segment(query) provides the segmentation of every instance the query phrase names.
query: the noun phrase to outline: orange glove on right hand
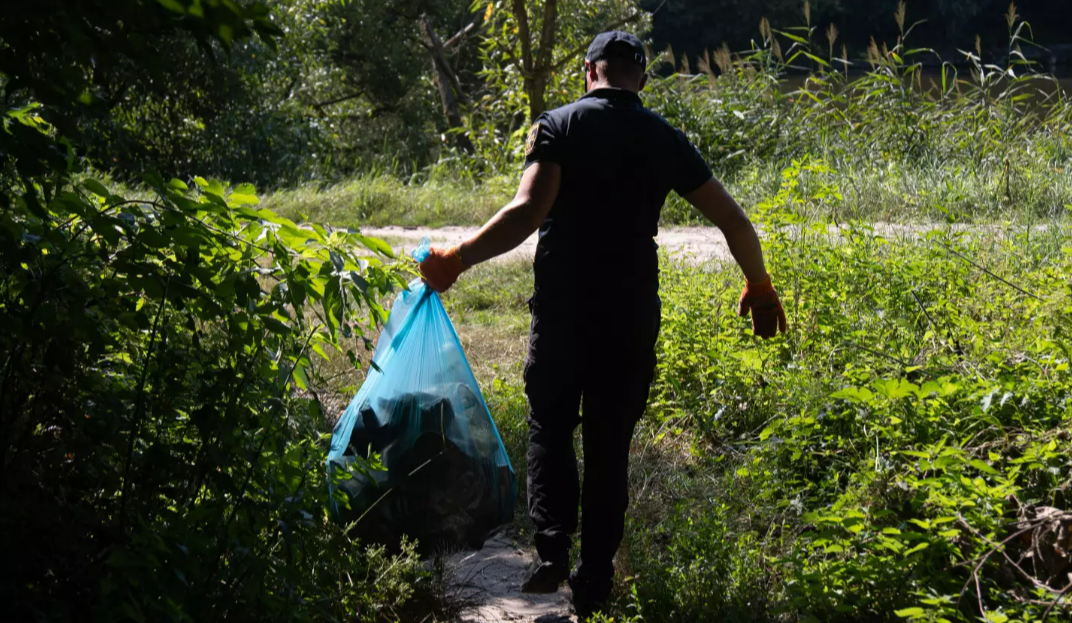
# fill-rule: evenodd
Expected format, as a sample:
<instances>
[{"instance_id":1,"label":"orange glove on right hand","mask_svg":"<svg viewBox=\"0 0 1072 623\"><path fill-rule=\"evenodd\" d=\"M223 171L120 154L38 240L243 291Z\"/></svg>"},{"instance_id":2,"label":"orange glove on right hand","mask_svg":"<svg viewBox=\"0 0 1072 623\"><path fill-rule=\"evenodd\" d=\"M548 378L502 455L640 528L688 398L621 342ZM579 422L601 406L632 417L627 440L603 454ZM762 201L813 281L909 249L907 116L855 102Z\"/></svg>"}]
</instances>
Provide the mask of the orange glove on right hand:
<instances>
[{"instance_id":1,"label":"orange glove on right hand","mask_svg":"<svg viewBox=\"0 0 1072 623\"><path fill-rule=\"evenodd\" d=\"M779 330L784 334L787 329L787 322L784 310L768 276L762 283L747 283L741 295L739 303L739 316L744 317L751 313L752 317L753 333L765 339L776 336Z\"/></svg>"},{"instance_id":2,"label":"orange glove on right hand","mask_svg":"<svg viewBox=\"0 0 1072 623\"><path fill-rule=\"evenodd\" d=\"M437 292L442 293L448 290L455 282L462 272L470 268L462 260L457 247L446 249L431 248L427 258L419 264L419 269L426 284Z\"/></svg>"}]
</instances>

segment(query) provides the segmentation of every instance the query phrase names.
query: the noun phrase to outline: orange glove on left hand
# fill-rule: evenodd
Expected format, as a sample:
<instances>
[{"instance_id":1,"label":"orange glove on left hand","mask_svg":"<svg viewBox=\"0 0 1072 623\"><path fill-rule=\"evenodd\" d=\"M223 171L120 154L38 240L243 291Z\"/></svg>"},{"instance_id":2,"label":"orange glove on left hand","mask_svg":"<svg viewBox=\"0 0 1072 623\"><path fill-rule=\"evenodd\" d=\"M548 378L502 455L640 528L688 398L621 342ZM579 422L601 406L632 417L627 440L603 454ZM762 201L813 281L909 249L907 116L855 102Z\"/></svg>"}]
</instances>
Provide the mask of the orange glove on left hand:
<instances>
[{"instance_id":1,"label":"orange glove on left hand","mask_svg":"<svg viewBox=\"0 0 1072 623\"><path fill-rule=\"evenodd\" d=\"M437 292L442 293L448 290L455 282L461 273L470 268L462 260L457 247L446 249L432 248L427 258L419 264L419 269L426 284Z\"/></svg>"},{"instance_id":2,"label":"orange glove on left hand","mask_svg":"<svg viewBox=\"0 0 1072 623\"><path fill-rule=\"evenodd\" d=\"M753 328L753 333L765 339L776 336L779 330L784 334L787 329L787 322L785 313L778 296L772 285L769 275L762 283L747 283L741 295L739 303L739 315L745 318L751 311Z\"/></svg>"}]
</instances>

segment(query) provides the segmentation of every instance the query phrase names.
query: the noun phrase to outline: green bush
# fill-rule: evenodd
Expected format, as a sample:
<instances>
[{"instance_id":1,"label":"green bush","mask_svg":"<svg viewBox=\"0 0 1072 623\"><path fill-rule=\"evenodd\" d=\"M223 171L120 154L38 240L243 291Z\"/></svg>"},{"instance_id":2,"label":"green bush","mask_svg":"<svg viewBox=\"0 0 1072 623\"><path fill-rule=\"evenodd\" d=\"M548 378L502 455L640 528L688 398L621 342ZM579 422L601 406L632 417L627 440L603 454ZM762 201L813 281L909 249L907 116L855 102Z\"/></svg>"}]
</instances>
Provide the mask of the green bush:
<instances>
[{"instance_id":1,"label":"green bush","mask_svg":"<svg viewBox=\"0 0 1072 623\"><path fill-rule=\"evenodd\" d=\"M5 115L4 129L28 156L14 163L20 168L56 166L29 179L0 217L0 380L0 447L4 465L0 502L6 569L0 591L14 620L332 620L399 621L416 590L432 591L431 579L408 544L394 554L356 544L328 515L324 465L329 431L318 395L321 361L386 319L379 299L405 286L410 269L394 262L388 244L354 233L299 226L259 207L253 188L195 178L193 188L178 180L145 179L151 195L135 199L116 195L90 177L76 183L67 173L78 168L70 150L59 151L47 125L32 108Z\"/></svg>"},{"instance_id":2,"label":"green bush","mask_svg":"<svg viewBox=\"0 0 1072 623\"><path fill-rule=\"evenodd\" d=\"M680 262L662 273L663 327L650 415L638 436L649 443L634 465L644 483L623 558L647 620L704 620L714 611L734 620L835 621L1035 621L1068 617L1067 557L1061 544L1031 554L1031 543L1052 543L1072 519L1068 483L1072 473L1072 372L1072 293L1066 277L1072 269L1072 245L1064 228L884 230L858 223L836 225L812 217L840 195L818 162L803 161L786 170L782 190L757 210L765 229L769 268L786 305L791 333L770 343L753 338L734 309L741 278L735 266L707 269Z\"/></svg>"}]
</instances>

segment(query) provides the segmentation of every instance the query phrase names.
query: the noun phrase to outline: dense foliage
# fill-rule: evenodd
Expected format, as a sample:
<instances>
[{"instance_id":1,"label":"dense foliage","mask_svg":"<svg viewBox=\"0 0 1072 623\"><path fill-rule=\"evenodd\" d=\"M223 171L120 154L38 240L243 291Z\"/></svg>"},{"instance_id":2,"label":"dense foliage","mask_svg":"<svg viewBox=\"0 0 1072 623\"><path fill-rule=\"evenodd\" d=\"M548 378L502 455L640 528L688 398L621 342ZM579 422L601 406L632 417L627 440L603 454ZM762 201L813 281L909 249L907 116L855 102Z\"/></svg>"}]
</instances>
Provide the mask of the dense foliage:
<instances>
[{"instance_id":1,"label":"dense foliage","mask_svg":"<svg viewBox=\"0 0 1072 623\"><path fill-rule=\"evenodd\" d=\"M1029 42L1058 44L1064 35L1047 26L1059 22L1067 9L1044 2L1024 3L1011 30L1002 15L1007 6L992 1L908 3L907 18L894 0L864 3L802 2L717 3L557 0L531 2L470 0L426 1L271 0L266 4L239 4L246 23L230 18L217 33L176 3L19 3L0 20L5 101L16 106L34 101L65 107L63 132L84 135L83 148L96 167L133 182L152 169L167 178L206 174L278 188L381 172L421 181L446 166L453 175L513 174L529 120L539 112L575 99L582 88L581 57L593 33L616 26L649 36L653 52L673 51L652 67L659 78L649 88L649 103L704 144L735 146L734 131L744 130L744 140L791 145L796 153L828 149L806 129L817 123L836 132L847 124L897 129L888 107L899 90L898 108L912 115L929 115L928 99L941 102L944 115L967 121L966 111L947 107L957 93L980 106L998 94L974 76L973 62L1006 67L1027 58L1044 63L1017 66L1016 76L1048 70L1051 53ZM827 92L824 111L787 89L787 75L795 88L809 72L815 80L807 91ZM913 28L913 41L942 52L888 55ZM1035 138L1028 120L1005 138L1016 144ZM1014 99L1011 106L993 106L999 115L1019 115L1030 103ZM759 149L753 158L776 158L775 171L789 164L786 155ZM853 100L858 118L838 120L842 98ZM933 121L928 142L943 142L947 127ZM875 58L900 66L900 71L875 70ZM210 2L203 6L212 19L227 15ZM706 86L729 95L711 98ZM741 151L724 147L719 159ZM952 32L931 26L956 23ZM957 50L976 50L974 61ZM745 64L753 70L746 79L740 75ZM72 73L71 66L97 69Z\"/></svg>"},{"instance_id":2,"label":"dense foliage","mask_svg":"<svg viewBox=\"0 0 1072 623\"><path fill-rule=\"evenodd\" d=\"M703 39L675 22L693 3L667 2L653 18L631 1L454 2L157 0L74 3L46 0L8 6L0 17L0 209L0 531L6 566L0 594L15 620L419 620L429 614L437 585L407 544L394 552L363 547L327 515L323 465L328 427L338 395L350 395L390 295L413 275L386 243L358 233L363 224L479 223L512 192L525 129L532 113L573 99L580 90L579 58L591 34L610 26ZM701 268L686 262L666 270L659 374L636 458L634 527L624 550L620 616L651 621L772 620L1054 621L1068 616L1071 340L1070 240L1060 224L1072 201L1072 102L1029 54L1035 30L1018 14L1058 10L1040 1L1002 15L988 2L935 2L927 14L994 20L1008 45L997 56L958 21L955 59L909 44L938 31L913 28L913 5L857 4L885 20L875 30L840 33L828 23L866 12L847 3L815 2L814 15L797 15L794 2L769 3L770 21L751 3L715 2L748 23L717 25L752 35L737 55L708 42L659 57L645 102L691 136L714 168L767 229L768 254L795 330L787 339L758 344L732 312L739 276L732 267ZM509 285L473 277L448 300L451 310L490 325L495 304L507 309L512 339L523 332L527 272L505 271ZM524 398L520 386L489 364L490 400L515 463L524 446ZM272 197L288 218L262 207L253 186L283 187L345 179L328 194L300 187ZM1008 218L1046 223L997 233L959 224ZM864 219L948 221L945 229L869 226ZM664 220L692 223L692 211L672 201Z\"/></svg>"},{"instance_id":3,"label":"dense foliage","mask_svg":"<svg viewBox=\"0 0 1072 623\"><path fill-rule=\"evenodd\" d=\"M700 613L719 612L731 620L830 620L1015 621L1063 620L1069 604L1057 598L1068 587L1072 561L1067 545L1072 417L1069 364L1072 291L1066 278L1072 262L1066 232L1016 228L1000 233L968 229L893 229L806 219L813 205L835 199L819 165L787 171L783 193L761 208L773 274L782 287L793 332L781 343L759 343L731 313L736 275L681 266L663 280L664 322L654 417L646 433L667 453L686 452L687 471L668 476L660 491L641 503L640 521L655 521L657 530L634 530L629 554L645 614L652 620L696 620Z\"/></svg>"},{"instance_id":4,"label":"dense foliage","mask_svg":"<svg viewBox=\"0 0 1072 623\"><path fill-rule=\"evenodd\" d=\"M4 19L25 18L25 32L4 31L6 95L28 103L4 112L0 144L0 327L0 519L5 565L0 591L8 617L20 621L401 620L415 592L435 590L409 544L394 554L356 544L327 514L324 466L328 425L318 391L323 360L334 350L358 365L358 348L387 316L379 301L407 283L411 269L395 263L390 245L355 233L299 226L260 208L253 186L192 177L189 183L147 172L139 193L120 195L85 174L86 154L101 146L91 129L119 121L117 109L93 109L112 76L130 71L134 85L155 85L165 79L169 61L138 63L135 58L171 41L193 53L260 31L266 46L277 29L261 22L268 10L255 4L161 2L159 6L130 2L36 14L32 8ZM71 37L70 48L57 48L49 33Z\"/></svg>"},{"instance_id":5,"label":"dense foliage","mask_svg":"<svg viewBox=\"0 0 1072 623\"><path fill-rule=\"evenodd\" d=\"M744 206L752 206L778 192L782 171L806 156L827 162L831 181L854 200L821 205L835 218L863 217L900 221L1031 219L1062 217L1072 200L1072 101L1068 98L1066 82L1045 73L1027 54L1033 47L1031 26L1015 9L995 18L1006 30L1005 57L996 63L986 62L971 43L952 59L924 47L910 6L901 4L901 11L886 18L898 34L890 43L873 41L862 59L847 54L838 31L819 32L805 24L779 31L766 21L759 23L755 48L738 54L721 47L690 64L666 51L653 59L653 77L641 96L646 104L691 137L717 174ZM306 187L274 194L271 204L296 219L303 215L347 225L365 222L406 225L481 224L512 191L523 144L526 91L508 61L511 54L489 44L486 59L489 92L466 118L466 132L476 149L470 153L450 149L418 175L400 180L388 170L371 168L320 193ZM683 201L671 195L662 220L670 225L703 222ZM557 88L547 91L550 105L570 100L581 86L577 77L564 69Z\"/></svg>"}]
</instances>

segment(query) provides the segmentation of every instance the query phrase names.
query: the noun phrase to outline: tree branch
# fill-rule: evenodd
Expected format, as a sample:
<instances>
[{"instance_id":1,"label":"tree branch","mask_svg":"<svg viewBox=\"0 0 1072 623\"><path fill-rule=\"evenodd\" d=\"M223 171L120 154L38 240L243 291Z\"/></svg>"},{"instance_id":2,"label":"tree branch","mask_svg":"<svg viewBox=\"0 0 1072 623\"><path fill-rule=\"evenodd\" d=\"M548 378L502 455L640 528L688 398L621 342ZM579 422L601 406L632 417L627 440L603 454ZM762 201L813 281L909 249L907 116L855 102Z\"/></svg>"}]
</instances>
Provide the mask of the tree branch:
<instances>
[{"instance_id":1,"label":"tree branch","mask_svg":"<svg viewBox=\"0 0 1072 623\"><path fill-rule=\"evenodd\" d=\"M471 32L476 29L485 30L491 22L482 22L479 26L475 20L442 44L444 48L449 51L452 48L460 44L465 37Z\"/></svg>"},{"instance_id":2,"label":"tree branch","mask_svg":"<svg viewBox=\"0 0 1072 623\"><path fill-rule=\"evenodd\" d=\"M535 68L538 73L550 64L554 48L556 36L557 4L557 0L545 0L543 21Z\"/></svg>"},{"instance_id":3,"label":"tree branch","mask_svg":"<svg viewBox=\"0 0 1072 623\"><path fill-rule=\"evenodd\" d=\"M447 88L452 88L457 98L463 103L467 103L467 97L454 70L450 65L446 58L443 45L439 40L428 18L423 16L420 25L423 38L422 44L429 52L438 75L437 79L444 76L448 83ZM456 114L456 106L449 99L447 95L441 92L446 115Z\"/></svg>"},{"instance_id":4,"label":"tree branch","mask_svg":"<svg viewBox=\"0 0 1072 623\"><path fill-rule=\"evenodd\" d=\"M947 245L937 240L937 244L969 264L982 271L989 276L999 281L1023 294L1042 302L1043 298L1018 286L998 275Z\"/></svg>"},{"instance_id":5,"label":"tree branch","mask_svg":"<svg viewBox=\"0 0 1072 623\"><path fill-rule=\"evenodd\" d=\"M578 55L587 51L588 44L583 46L576 48L568 53L552 66L549 69L550 72L558 71L574 59ZM637 12L629 16L621 19L607 26L605 30L614 30L628 23L635 22L639 20L642 16L642 12ZM652 14L653 15L665 4L665 0Z\"/></svg>"},{"instance_id":6,"label":"tree branch","mask_svg":"<svg viewBox=\"0 0 1072 623\"><path fill-rule=\"evenodd\" d=\"M362 96L365 92L359 91L321 102L313 104L313 107L323 112L323 107L329 106Z\"/></svg>"},{"instance_id":7,"label":"tree branch","mask_svg":"<svg viewBox=\"0 0 1072 623\"><path fill-rule=\"evenodd\" d=\"M524 0L513 0L512 4L515 17L518 23L518 33L521 45L522 59L522 69L531 74L533 69L532 44L530 36L528 18Z\"/></svg>"}]
</instances>

